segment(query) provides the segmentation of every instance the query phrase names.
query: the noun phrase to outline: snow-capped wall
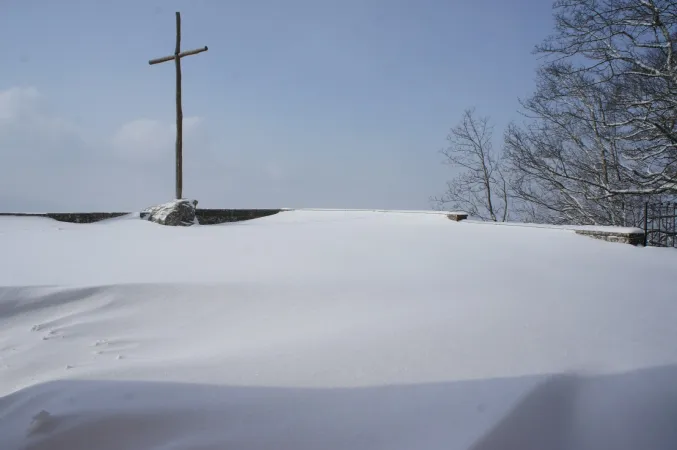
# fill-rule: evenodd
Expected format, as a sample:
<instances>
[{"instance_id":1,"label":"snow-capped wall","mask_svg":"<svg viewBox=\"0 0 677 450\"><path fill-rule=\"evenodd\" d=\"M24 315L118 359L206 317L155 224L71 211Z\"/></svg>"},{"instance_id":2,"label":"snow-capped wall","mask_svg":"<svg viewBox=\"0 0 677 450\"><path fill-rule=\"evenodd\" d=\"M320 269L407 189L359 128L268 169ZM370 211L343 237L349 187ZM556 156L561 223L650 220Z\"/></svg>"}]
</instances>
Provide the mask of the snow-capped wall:
<instances>
[{"instance_id":1,"label":"snow-capped wall","mask_svg":"<svg viewBox=\"0 0 677 450\"><path fill-rule=\"evenodd\" d=\"M628 244L638 246L644 244L644 238L645 234L643 230L628 231L624 230L617 231L611 230L574 230L578 234L588 236L597 239L618 243Z\"/></svg>"}]
</instances>

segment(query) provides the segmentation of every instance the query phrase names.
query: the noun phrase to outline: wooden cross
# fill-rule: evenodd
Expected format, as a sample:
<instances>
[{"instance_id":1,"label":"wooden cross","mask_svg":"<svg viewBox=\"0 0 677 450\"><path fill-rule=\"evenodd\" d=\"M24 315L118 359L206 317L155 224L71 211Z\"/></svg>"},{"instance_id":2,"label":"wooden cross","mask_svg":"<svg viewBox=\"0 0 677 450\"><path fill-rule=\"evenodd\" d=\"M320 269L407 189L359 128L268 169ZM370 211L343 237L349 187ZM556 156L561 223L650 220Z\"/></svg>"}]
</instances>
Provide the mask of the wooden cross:
<instances>
[{"instance_id":1,"label":"wooden cross","mask_svg":"<svg viewBox=\"0 0 677 450\"><path fill-rule=\"evenodd\" d=\"M180 12L176 12L176 45L174 55L150 60L148 64L152 65L173 60L175 61L176 75L176 199L182 199L182 126L183 122L182 103L181 80L181 58L187 56L194 55L208 50L207 45L203 48L182 52L180 51L181 33L181 25Z\"/></svg>"}]
</instances>

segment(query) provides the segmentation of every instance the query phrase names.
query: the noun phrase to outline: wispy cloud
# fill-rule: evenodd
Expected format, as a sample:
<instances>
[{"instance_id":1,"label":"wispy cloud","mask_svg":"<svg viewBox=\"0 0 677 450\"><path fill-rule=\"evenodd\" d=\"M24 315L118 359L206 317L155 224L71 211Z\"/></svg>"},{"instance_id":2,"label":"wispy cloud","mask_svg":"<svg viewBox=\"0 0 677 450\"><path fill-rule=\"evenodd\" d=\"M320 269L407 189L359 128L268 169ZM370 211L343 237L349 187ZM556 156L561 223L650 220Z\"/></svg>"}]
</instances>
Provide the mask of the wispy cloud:
<instances>
[{"instance_id":1,"label":"wispy cloud","mask_svg":"<svg viewBox=\"0 0 677 450\"><path fill-rule=\"evenodd\" d=\"M172 123L167 123L157 120L147 118L134 120L121 126L112 138L112 146L115 154L126 159L141 161L155 161L173 153L175 145L176 125ZM191 141L200 130L202 120L198 117L186 117L183 121L183 136L186 141Z\"/></svg>"},{"instance_id":2,"label":"wispy cloud","mask_svg":"<svg viewBox=\"0 0 677 450\"><path fill-rule=\"evenodd\" d=\"M170 186L173 179L169 176L161 176L172 171L173 125L151 120L137 120L124 125L111 136L88 136L85 130L59 116L36 87L11 87L0 92L0 187L3 194L0 198L0 210L16 209L62 210L137 209L149 203L166 200L171 194ZM199 119L186 120L189 130L196 129ZM150 160L156 165L150 169L141 164ZM166 152L166 159L161 161L161 152Z\"/></svg>"}]
</instances>

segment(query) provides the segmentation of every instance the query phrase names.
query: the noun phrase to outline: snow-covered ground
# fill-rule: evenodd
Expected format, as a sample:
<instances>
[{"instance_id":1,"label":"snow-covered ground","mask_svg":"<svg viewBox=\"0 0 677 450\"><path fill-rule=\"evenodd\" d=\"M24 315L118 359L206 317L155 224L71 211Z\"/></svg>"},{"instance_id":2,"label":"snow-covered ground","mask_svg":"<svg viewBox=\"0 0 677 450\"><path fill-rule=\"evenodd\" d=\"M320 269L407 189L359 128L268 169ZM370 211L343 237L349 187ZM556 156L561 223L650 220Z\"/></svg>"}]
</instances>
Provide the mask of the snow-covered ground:
<instances>
[{"instance_id":1,"label":"snow-covered ground","mask_svg":"<svg viewBox=\"0 0 677 450\"><path fill-rule=\"evenodd\" d=\"M173 229L127 217L86 225L61 223L41 218L0 217L0 449L70 450L148 449L329 449L620 450L677 449L677 251L606 243L560 229L492 226L448 220L444 215L355 211L290 211L256 221Z\"/></svg>"}]
</instances>

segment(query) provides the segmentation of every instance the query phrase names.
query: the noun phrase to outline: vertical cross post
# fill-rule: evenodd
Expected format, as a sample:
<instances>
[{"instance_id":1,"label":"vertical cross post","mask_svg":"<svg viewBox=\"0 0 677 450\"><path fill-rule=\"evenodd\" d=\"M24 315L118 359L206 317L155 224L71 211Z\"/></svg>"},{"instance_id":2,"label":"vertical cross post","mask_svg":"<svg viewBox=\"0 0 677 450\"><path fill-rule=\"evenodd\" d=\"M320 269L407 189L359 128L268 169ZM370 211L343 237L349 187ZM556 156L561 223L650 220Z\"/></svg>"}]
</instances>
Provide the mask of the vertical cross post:
<instances>
[{"instance_id":1,"label":"vertical cross post","mask_svg":"<svg viewBox=\"0 0 677 450\"><path fill-rule=\"evenodd\" d=\"M182 199L182 153L183 135L182 88L181 61L182 57L188 56L200 53L208 50L207 46L197 49L181 53L181 23L180 12L176 12L176 43L174 55L150 60L148 64L152 65L173 60L175 61L176 77L176 145L175 149L176 167L176 199Z\"/></svg>"},{"instance_id":2,"label":"vertical cross post","mask_svg":"<svg viewBox=\"0 0 677 450\"><path fill-rule=\"evenodd\" d=\"M648 202L645 202L644 207L644 235L643 246L645 247L647 246L648 226Z\"/></svg>"},{"instance_id":3,"label":"vertical cross post","mask_svg":"<svg viewBox=\"0 0 677 450\"><path fill-rule=\"evenodd\" d=\"M181 86L182 86L180 49L181 39L181 25L180 12L176 11L176 43L174 56L176 75L176 141L175 145L176 171L176 199L182 199L182 146L183 142L182 129L183 120L182 105L182 97Z\"/></svg>"}]
</instances>

